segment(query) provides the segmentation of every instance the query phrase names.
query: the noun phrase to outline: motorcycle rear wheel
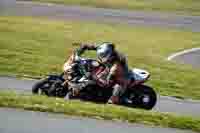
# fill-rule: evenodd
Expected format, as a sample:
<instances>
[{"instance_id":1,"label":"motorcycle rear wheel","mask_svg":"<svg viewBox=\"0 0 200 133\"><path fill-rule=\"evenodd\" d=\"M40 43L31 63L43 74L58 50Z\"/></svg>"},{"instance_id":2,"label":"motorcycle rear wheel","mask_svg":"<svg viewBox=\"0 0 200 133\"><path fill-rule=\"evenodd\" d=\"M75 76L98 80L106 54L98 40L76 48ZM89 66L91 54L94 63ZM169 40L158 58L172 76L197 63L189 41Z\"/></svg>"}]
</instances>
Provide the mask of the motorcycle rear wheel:
<instances>
[{"instance_id":1,"label":"motorcycle rear wheel","mask_svg":"<svg viewBox=\"0 0 200 133\"><path fill-rule=\"evenodd\" d=\"M156 104L157 100L157 96L155 92L151 87L144 85L138 85L131 89L130 88L126 94L125 93L125 98L126 98L128 102L124 103L128 106L133 107L140 108L148 110L151 110Z\"/></svg>"}]
</instances>

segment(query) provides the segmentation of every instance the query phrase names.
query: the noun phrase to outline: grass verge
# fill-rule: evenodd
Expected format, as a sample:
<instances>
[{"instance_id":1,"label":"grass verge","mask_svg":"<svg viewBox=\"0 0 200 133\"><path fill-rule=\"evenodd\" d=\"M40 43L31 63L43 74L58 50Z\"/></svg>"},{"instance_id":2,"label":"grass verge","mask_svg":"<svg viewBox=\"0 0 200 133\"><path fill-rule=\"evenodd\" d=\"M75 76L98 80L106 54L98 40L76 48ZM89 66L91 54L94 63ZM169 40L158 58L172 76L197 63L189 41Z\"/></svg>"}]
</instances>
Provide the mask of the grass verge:
<instances>
[{"instance_id":1,"label":"grass verge","mask_svg":"<svg viewBox=\"0 0 200 133\"><path fill-rule=\"evenodd\" d=\"M164 0L166 1L160 0L29 0L32 1L43 2L54 3L70 5L79 5L95 7L107 8L122 9L138 10L153 11L175 12L177 13L184 14L200 15L200 1L198 0Z\"/></svg>"},{"instance_id":2,"label":"grass verge","mask_svg":"<svg viewBox=\"0 0 200 133\"><path fill-rule=\"evenodd\" d=\"M162 95L174 96L178 97L200 99L200 88L199 83L200 71L197 69L193 69L189 66L179 65L165 60L167 56L173 52L200 46L200 33L196 33L176 30L162 29L124 26L115 24L100 24L71 21L66 22L58 21L51 21L43 19L37 19L22 17L0 17L0 74L13 74L20 75L43 76L49 73L60 73L62 70L62 66L64 62L74 48L71 45L72 42L94 42L111 41L115 43L117 48L128 56L129 65L132 67L137 67L149 70L152 76L149 84L154 88Z\"/></svg>"},{"instance_id":3,"label":"grass verge","mask_svg":"<svg viewBox=\"0 0 200 133\"><path fill-rule=\"evenodd\" d=\"M0 107L6 107L21 108L27 110L39 111L44 112L63 113L67 115L74 115L78 116L91 117L96 119L115 120L119 120L128 122L133 123L139 123L154 126L170 127L173 128L188 129L199 132L200 130L200 119L196 118L181 116L179 116L174 114L154 112L141 110L137 109L133 109L111 105L99 105L91 103L86 102L74 101L65 101L62 99L56 98L50 98L43 96L34 96L21 94L17 94L13 92L0 92Z\"/></svg>"}]
</instances>

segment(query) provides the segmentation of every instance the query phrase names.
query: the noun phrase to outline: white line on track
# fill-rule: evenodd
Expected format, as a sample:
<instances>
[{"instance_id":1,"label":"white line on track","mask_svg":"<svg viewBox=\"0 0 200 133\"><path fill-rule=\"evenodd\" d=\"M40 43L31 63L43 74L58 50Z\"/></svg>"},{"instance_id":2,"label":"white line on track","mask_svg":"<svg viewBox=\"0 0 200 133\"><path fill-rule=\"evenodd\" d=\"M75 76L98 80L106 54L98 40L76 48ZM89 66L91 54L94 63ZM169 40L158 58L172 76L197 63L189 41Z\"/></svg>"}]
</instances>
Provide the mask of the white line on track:
<instances>
[{"instance_id":1,"label":"white line on track","mask_svg":"<svg viewBox=\"0 0 200 133\"><path fill-rule=\"evenodd\" d=\"M200 49L200 48L191 48L193 49L189 49L178 52L171 55L166 59L169 60L169 61L173 59L178 56L179 56L190 53L191 52L199 51Z\"/></svg>"}]
</instances>

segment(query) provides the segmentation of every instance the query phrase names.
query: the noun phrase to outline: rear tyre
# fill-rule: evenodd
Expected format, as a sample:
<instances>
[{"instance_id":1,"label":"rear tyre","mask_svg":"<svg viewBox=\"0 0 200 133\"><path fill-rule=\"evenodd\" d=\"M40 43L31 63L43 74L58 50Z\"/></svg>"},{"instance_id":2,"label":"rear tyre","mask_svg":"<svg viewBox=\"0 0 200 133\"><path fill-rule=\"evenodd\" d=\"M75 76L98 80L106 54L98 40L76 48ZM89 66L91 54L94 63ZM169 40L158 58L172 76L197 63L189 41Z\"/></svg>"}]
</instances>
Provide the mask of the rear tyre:
<instances>
[{"instance_id":1,"label":"rear tyre","mask_svg":"<svg viewBox=\"0 0 200 133\"><path fill-rule=\"evenodd\" d=\"M131 102L127 105L130 106L138 108L141 108L149 110L153 108L155 105L157 101L157 96L155 92L151 87L144 85L140 85L136 86L127 93L126 96L126 97Z\"/></svg>"}]
</instances>

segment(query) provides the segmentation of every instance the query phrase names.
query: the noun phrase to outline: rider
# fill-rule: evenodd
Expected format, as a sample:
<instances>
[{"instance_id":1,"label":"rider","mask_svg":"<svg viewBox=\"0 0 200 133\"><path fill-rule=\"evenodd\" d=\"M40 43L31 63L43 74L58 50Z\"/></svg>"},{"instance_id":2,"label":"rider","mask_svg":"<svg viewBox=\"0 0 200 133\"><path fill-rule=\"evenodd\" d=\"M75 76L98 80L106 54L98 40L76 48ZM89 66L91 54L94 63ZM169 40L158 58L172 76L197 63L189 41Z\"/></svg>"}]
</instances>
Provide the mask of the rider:
<instances>
[{"instance_id":1,"label":"rider","mask_svg":"<svg viewBox=\"0 0 200 133\"><path fill-rule=\"evenodd\" d=\"M105 73L101 75L101 76L98 80L103 86L104 87L113 87L113 91L112 95L108 101L108 103L114 104L118 104L120 101L120 97L125 91L129 82L129 71L127 63L125 56L120 53L115 49L115 45L113 43L109 42L105 42L97 46L93 44L81 44L81 47L78 49L77 50L78 55L81 55L86 50L96 50L99 61L105 65L108 71L105 71Z\"/></svg>"}]
</instances>

